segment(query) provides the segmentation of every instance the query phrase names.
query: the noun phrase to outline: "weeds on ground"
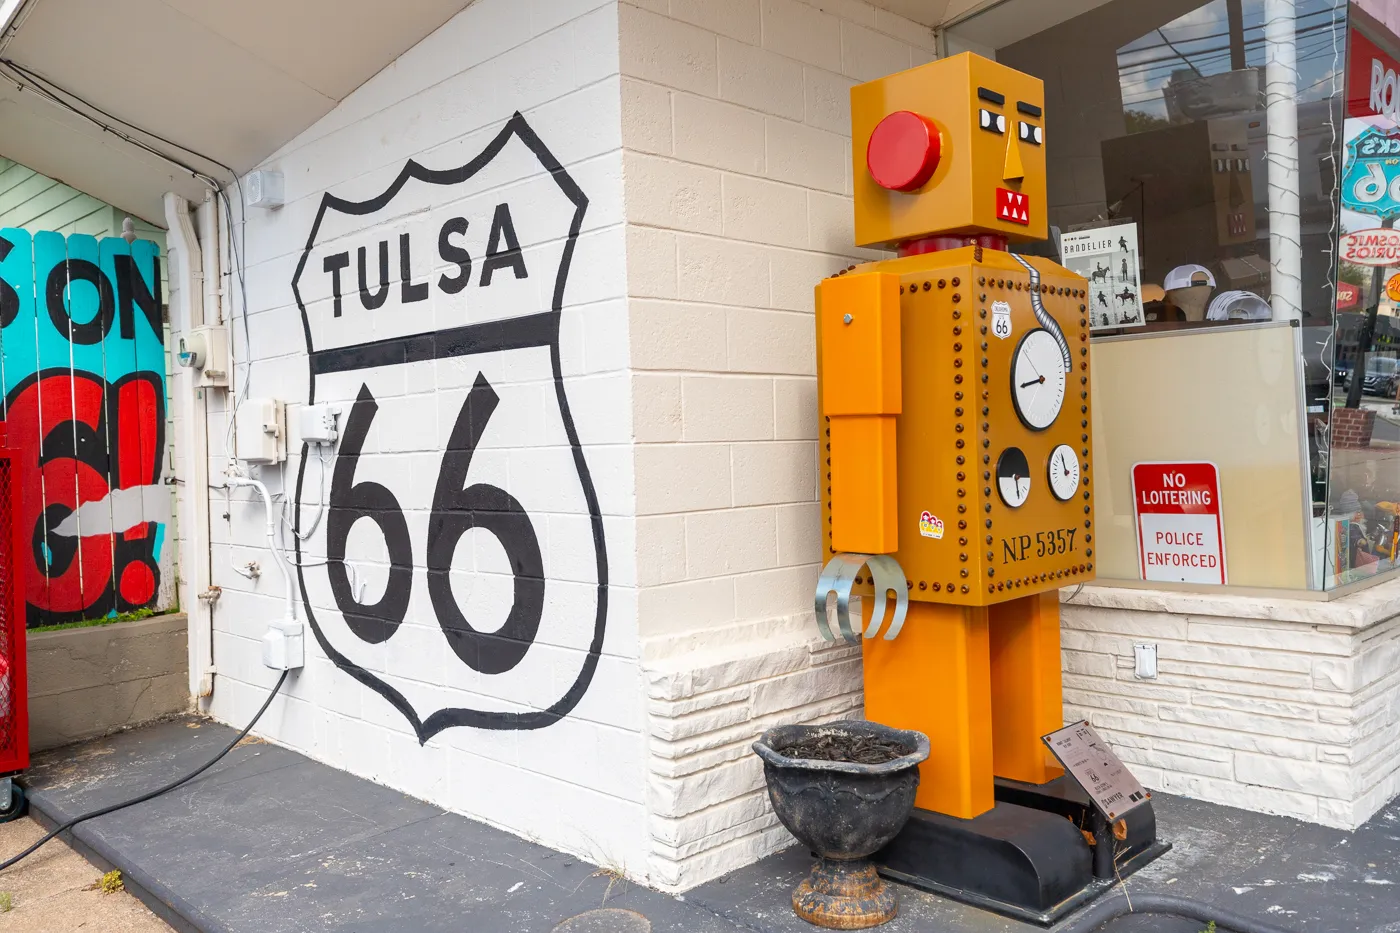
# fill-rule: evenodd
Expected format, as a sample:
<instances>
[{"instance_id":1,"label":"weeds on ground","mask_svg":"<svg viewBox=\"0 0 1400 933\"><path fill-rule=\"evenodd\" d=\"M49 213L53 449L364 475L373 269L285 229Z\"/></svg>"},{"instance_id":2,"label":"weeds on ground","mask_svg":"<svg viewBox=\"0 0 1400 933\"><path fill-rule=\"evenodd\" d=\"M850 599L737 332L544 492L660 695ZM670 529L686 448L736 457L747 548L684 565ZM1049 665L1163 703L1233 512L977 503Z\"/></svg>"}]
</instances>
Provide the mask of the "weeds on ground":
<instances>
[{"instance_id":1,"label":"weeds on ground","mask_svg":"<svg viewBox=\"0 0 1400 933\"><path fill-rule=\"evenodd\" d=\"M13 898L10 892L0 892L0 913L9 912L13 907Z\"/></svg>"},{"instance_id":2,"label":"weeds on ground","mask_svg":"<svg viewBox=\"0 0 1400 933\"><path fill-rule=\"evenodd\" d=\"M602 898L602 904L605 905L614 887L619 884L626 884L626 879L625 874L618 868L605 867L597 870L590 876L596 878L600 877L607 878L608 882Z\"/></svg>"},{"instance_id":3,"label":"weeds on ground","mask_svg":"<svg viewBox=\"0 0 1400 933\"><path fill-rule=\"evenodd\" d=\"M31 634L100 626L124 622L138 621L175 611L173 610L154 610L144 607L129 612L112 614L107 616L76 621L35 627L27 630Z\"/></svg>"},{"instance_id":4,"label":"weeds on ground","mask_svg":"<svg viewBox=\"0 0 1400 933\"><path fill-rule=\"evenodd\" d=\"M1217 933L1217 927L1215 921L1210 921L1205 929L1200 932L1202 933Z\"/></svg>"},{"instance_id":5,"label":"weeds on ground","mask_svg":"<svg viewBox=\"0 0 1400 933\"><path fill-rule=\"evenodd\" d=\"M115 869L102 875L100 879L89 886L88 890L99 890L104 894L114 894L124 890L124 884L121 871Z\"/></svg>"}]
</instances>

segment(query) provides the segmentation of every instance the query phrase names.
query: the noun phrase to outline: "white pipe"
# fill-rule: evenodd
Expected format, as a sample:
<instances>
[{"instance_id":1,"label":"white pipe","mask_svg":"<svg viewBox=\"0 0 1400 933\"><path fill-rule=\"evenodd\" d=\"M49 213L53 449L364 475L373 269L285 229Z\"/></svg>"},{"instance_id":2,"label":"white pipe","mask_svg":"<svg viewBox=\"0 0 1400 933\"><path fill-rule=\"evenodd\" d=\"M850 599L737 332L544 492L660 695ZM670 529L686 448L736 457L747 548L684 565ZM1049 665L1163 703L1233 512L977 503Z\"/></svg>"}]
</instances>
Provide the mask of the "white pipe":
<instances>
[{"instance_id":1,"label":"white pipe","mask_svg":"<svg viewBox=\"0 0 1400 933\"><path fill-rule=\"evenodd\" d=\"M1295 0L1264 0L1266 68L1265 72L1267 144L1266 149L1269 215L1271 278L1271 303L1274 320L1297 320L1301 318L1302 292L1302 257L1299 188L1300 183L1298 130L1296 21Z\"/></svg>"},{"instance_id":2,"label":"white pipe","mask_svg":"<svg viewBox=\"0 0 1400 933\"><path fill-rule=\"evenodd\" d=\"M224 317L220 299L221 248L218 203L212 192L207 192L197 211L199 226L199 243L203 272L203 298L205 307L216 324L223 324Z\"/></svg>"},{"instance_id":3,"label":"white pipe","mask_svg":"<svg viewBox=\"0 0 1400 933\"><path fill-rule=\"evenodd\" d=\"M209 529L209 503L207 413L204 391L198 387L194 370L179 366L176 379L178 396L182 403L183 493L180 497L180 576L185 587L180 599L191 621L188 641L190 693L202 699L212 696L216 671L213 655L213 600L200 598L209 591L212 581L212 557ZM187 200L174 193L164 194L170 291L169 302L177 337L204 323L204 272L196 258L200 254Z\"/></svg>"},{"instance_id":4,"label":"white pipe","mask_svg":"<svg viewBox=\"0 0 1400 933\"><path fill-rule=\"evenodd\" d=\"M285 599L287 608L287 619L296 621L297 613L293 581L287 563L277 542L277 524L270 495L265 485L260 481L244 477L230 475L226 479L227 486L236 487L248 487L256 490L263 500L266 520L266 535L269 549L284 580Z\"/></svg>"}]
</instances>

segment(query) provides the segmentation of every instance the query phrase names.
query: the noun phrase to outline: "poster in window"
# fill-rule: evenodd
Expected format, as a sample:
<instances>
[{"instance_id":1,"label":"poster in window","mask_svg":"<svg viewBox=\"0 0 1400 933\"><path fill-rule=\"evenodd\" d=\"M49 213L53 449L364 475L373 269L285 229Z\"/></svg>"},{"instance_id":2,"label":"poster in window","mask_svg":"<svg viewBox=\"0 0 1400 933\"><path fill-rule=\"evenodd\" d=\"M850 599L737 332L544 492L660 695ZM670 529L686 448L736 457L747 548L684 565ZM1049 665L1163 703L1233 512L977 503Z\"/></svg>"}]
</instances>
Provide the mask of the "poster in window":
<instances>
[{"instance_id":1,"label":"poster in window","mask_svg":"<svg viewBox=\"0 0 1400 933\"><path fill-rule=\"evenodd\" d=\"M1125 223L1062 234L1060 244L1063 265L1089 280L1089 316L1092 330L1142 326L1145 321L1140 291L1137 223Z\"/></svg>"}]
</instances>

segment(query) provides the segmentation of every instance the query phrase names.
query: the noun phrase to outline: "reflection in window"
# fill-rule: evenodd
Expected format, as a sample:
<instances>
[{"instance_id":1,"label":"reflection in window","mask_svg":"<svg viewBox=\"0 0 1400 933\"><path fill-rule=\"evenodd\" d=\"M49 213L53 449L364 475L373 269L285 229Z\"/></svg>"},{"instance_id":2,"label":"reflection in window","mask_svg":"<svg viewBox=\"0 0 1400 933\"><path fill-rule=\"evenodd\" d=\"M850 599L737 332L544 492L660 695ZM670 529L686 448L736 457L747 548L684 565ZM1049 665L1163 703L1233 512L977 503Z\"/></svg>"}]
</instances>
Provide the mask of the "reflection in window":
<instances>
[{"instance_id":1,"label":"reflection in window","mask_svg":"<svg viewBox=\"0 0 1400 933\"><path fill-rule=\"evenodd\" d=\"M1400 39L1393 30L1400 24L1400 4L1389 0L1367 0L1351 4L1348 26L1349 53L1344 125L1341 141L1339 256L1333 368L1326 456L1326 506L1314 517L1324 559L1323 582L1329 588L1359 581L1400 566L1400 409L1395 402L1400 383L1399 263L1395 262L1400 236L1393 230L1400 216L1400 97L1396 76L1400 69Z\"/></svg>"},{"instance_id":2,"label":"reflection in window","mask_svg":"<svg viewBox=\"0 0 1400 933\"><path fill-rule=\"evenodd\" d=\"M1108 0L1077 16L992 46L989 39L1016 31L1013 15L968 24L964 40L1045 81L1049 219L1057 238L1045 251L1090 280L1089 314L1096 337L1208 332L1217 328L1296 326L1297 373L1277 377L1278 405L1233 447L1269 454L1269 471L1295 470L1307 477L1301 502L1276 502L1277 510L1306 518L1311 587L1349 580L1335 572L1338 534L1328 515L1338 491L1331 409L1345 404L1343 377L1332 365L1346 339L1340 323L1347 314L1361 321L1377 287L1370 272L1338 263L1337 238L1347 217L1338 212L1349 23L1356 6L1335 0ZM1168 457L1208 457L1200 437L1230 420L1219 413L1258 385L1267 369L1245 360L1217 372L1189 371L1171 377L1213 384L1219 406L1182 420L1196 429L1163 447ZM1392 477L1395 495L1367 481L1365 470L1346 485L1369 527L1351 552L1377 553L1396 539L1374 534L1380 503L1400 503L1400 463L1373 473ZM1111 386L1122 396L1173 394L1168 384ZM1392 374L1384 363L1360 382L1386 390ZM1283 434L1299 449L1283 461ZM1369 4L1400 8L1397 0L1364 0ZM1029 20L1035 4L1018 7ZM1359 535L1354 521L1342 534Z\"/></svg>"}]
</instances>

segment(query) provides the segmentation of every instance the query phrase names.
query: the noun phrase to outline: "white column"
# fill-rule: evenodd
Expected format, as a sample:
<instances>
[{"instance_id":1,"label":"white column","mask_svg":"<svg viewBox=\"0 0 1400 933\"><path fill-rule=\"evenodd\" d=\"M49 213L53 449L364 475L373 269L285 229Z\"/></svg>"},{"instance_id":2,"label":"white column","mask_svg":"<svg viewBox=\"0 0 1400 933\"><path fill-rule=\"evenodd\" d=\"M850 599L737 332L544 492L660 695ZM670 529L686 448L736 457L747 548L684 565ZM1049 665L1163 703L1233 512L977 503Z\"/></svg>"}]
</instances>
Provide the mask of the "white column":
<instances>
[{"instance_id":1,"label":"white column","mask_svg":"<svg viewBox=\"0 0 1400 933\"><path fill-rule=\"evenodd\" d=\"M1270 254L1272 268L1270 297L1274 320L1294 320L1301 317L1302 293L1302 257L1299 194L1299 162L1297 92L1297 60L1295 0L1265 0L1266 108L1267 143L1266 152L1269 210Z\"/></svg>"}]
</instances>

